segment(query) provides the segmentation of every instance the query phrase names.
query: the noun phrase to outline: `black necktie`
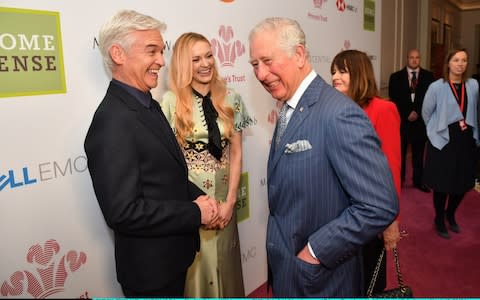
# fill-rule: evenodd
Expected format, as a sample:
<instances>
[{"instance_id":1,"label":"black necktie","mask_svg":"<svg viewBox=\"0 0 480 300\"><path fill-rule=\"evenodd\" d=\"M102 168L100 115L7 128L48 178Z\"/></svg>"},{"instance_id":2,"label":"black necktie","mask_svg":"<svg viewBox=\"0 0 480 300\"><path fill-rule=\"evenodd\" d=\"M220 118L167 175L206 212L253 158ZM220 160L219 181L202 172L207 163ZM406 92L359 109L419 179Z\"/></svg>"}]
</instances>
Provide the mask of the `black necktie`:
<instances>
[{"instance_id":1,"label":"black necktie","mask_svg":"<svg viewBox=\"0 0 480 300\"><path fill-rule=\"evenodd\" d=\"M208 150L217 160L221 160L222 154L221 137L217 122L218 114L214 107L210 97L210 92L204 96L198 92L192 89L195 95L202 99L203 99L202 104L205 120L207 124L208 134Z\"/></svg>"},{"instance_id":2,"label":"black necktie","mask_svg":"<svg viewBox=\"0 0 480 300\"><path fill-rule=\"evenodd\" d=\"M411 85L410 86L412 92L414 92L417 85L417 80L416 71L412 71Z\"/></svg>"}]
</instances>

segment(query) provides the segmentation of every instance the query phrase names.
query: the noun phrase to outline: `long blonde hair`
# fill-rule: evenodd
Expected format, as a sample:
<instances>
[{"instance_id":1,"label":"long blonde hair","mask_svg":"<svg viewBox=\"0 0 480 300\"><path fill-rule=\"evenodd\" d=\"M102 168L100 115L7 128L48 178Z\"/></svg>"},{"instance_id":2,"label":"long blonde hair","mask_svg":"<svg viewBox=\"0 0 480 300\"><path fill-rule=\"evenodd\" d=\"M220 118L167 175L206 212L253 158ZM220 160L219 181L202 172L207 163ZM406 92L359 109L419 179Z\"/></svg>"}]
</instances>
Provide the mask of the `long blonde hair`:
<instances>
[{"instance_id":1,"label":"long blonde hair","mask_svg":"<svg viewBox=\"0 0 480 300\"><path fill-rule=\"evenodd\" d=\"M176 96L176 109L175 124L177 141L183 146L187 137L191 135L194 125L192 114L192 110L193 102L191 85L193 78L192 48L196 42L203 41L210 44L206 37L200 34L192 32L188 32L181 35L174 44L170 65L169 74L169 88ZM213 75L210 84L210 89L212 102L218 114L218 118L223 122L225 131L225 136L228 140L233 134L233 118L234 114L233 109L225 104L225 99L227 92L226 83L221 77L217 69L216 64L213 65Z\"/></svg>"}]
</instances>

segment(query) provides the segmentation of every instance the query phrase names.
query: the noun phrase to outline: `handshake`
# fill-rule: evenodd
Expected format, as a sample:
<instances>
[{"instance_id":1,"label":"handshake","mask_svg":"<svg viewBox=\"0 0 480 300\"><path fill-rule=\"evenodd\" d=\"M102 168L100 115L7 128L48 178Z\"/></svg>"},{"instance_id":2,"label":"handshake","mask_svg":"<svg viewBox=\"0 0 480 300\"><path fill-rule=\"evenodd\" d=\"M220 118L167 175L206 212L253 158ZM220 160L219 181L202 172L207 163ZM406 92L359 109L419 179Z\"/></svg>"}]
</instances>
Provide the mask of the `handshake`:
<instances>
[{"instance_id":1,"label":"handshake","mask_svg":"<svg viewBox=\"0 0 480 300\"><path fill-rule=\"evenodd\" d=\"M227 202L218 202L213 198L211 198L207 195L200 196L193 202L197 204L201 212L201 224L207 229L222 229L226 227L230 221L232 217L234 207L234 203L231 204Z\"/></svg>"}]
</instances>

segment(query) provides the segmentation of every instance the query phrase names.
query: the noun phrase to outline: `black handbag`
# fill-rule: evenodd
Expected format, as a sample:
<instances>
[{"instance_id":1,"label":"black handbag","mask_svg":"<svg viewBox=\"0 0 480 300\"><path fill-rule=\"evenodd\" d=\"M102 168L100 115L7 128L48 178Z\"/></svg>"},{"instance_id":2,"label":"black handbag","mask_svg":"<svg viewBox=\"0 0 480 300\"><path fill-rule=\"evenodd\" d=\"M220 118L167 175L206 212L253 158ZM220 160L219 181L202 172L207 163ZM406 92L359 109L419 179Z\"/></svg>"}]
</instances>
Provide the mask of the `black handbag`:
<instances>
[{"instance_id":1,"label":"black handbag","mask_svg":"<svg viewBox=\"0 0 480 300\"><path fill-rule=\"evenodd\" d=\"M383 257L385 254L385 247L381 253L378 260L371 279L367 293L367 296L373 298L412 298L413 294L412 289L404 284L401 272L400 271L400 267L399 262L398 253L396 248L393 249L396 272L398 284L397 288L381 291L383 292L373 293L373 289L376 281Z\"/></svg>"}]
</instances>

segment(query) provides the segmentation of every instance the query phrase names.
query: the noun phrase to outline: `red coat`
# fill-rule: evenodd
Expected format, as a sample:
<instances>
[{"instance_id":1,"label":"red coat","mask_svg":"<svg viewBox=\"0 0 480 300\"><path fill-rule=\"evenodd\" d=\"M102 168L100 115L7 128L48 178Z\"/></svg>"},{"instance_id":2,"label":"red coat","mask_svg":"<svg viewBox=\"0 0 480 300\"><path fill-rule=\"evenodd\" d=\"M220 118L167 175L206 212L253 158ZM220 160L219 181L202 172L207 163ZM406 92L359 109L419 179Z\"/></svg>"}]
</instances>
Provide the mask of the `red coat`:
<instances>
[{"instance_id":1,"label":"red coat","mask_svg":"<svg viewBox=\"0 0 480 300\"><path fill-rule=\"evenodd\" d=\"M401 155L400 132L400 117L396 105L392 102L375 96L364 110L368 116L381 142L381 147L388 161L390 169L392 173L395 187L400 200L401 181L400 177L401 167Z\"/></svg>"}]
</instances>

